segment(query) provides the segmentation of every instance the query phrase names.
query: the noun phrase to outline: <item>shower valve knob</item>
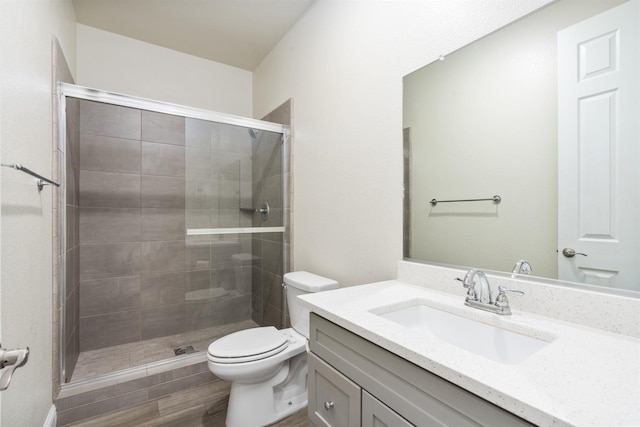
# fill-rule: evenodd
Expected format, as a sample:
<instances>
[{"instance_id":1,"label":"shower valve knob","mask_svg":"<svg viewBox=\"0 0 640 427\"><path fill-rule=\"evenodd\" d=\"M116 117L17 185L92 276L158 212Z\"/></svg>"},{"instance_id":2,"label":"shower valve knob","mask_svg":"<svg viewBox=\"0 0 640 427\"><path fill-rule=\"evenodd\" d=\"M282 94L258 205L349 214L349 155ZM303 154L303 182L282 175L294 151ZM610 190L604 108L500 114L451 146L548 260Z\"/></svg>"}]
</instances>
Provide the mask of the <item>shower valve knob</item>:
<instances>
[{"instance_id":1,"label":"shower valve knob","mask_svg":"<svg viewBox=\"0 0 640 427\"><path fill-rule=\"evenodd\" d=\"M270 212L270 207L267 201L263 202L260 208L255 211L259 212L263 221L269 220L268 219Z\"/></svg>"}]
</instances>

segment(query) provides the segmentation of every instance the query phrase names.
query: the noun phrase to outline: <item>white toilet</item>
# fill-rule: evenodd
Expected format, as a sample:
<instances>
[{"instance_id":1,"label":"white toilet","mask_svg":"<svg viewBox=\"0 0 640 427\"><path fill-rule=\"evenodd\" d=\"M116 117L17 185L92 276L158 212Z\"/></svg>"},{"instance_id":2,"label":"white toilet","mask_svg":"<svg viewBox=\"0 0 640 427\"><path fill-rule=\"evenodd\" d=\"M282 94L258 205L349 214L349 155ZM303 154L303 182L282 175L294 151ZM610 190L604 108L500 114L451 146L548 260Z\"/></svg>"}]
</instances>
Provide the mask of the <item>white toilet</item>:
<instances>
[{"instance_id":1,"label":"white toilet","mask_svg":"<svg viewBox=\"0 0 640 427\"><path fill-rule=\"evenodd\" d=\"M232 382L226 420L226 427L264 426L277 421L299 410L307 405L307 357L306 350L309 333L309 311L300 304L297 296L308 293L319 292L338 288L338 282L308 272L300 271L284 274L284 282L286 286L288 307L292 328L280 330L273 327L261 327L244 330L233 333L214 341L208 348L208 368L219 378Z\"/></svg>"}]
</instances>

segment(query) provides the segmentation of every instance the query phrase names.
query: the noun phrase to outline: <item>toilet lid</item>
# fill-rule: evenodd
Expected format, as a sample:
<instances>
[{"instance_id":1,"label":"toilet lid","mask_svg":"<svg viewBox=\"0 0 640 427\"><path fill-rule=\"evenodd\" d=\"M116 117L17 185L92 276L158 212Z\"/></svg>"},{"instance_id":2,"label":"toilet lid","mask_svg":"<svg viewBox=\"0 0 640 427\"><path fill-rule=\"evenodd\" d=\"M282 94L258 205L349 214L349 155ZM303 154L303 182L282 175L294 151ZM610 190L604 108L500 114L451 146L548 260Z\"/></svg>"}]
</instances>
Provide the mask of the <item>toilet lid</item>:
<instances>
[{"instance_id":1,"label":"toilet lid","mask_svg":"<svg viewBox=\"0 0 640 427\"><path fill-rule=\"evenodd\" d=\"M235 363L244 362L261 359L280 352L287 346L287 338L274 327L270 326L247 329L230 334L215 341L209 345L208 352L210 357L224 363Z\"/></svg>"}]
</instances>

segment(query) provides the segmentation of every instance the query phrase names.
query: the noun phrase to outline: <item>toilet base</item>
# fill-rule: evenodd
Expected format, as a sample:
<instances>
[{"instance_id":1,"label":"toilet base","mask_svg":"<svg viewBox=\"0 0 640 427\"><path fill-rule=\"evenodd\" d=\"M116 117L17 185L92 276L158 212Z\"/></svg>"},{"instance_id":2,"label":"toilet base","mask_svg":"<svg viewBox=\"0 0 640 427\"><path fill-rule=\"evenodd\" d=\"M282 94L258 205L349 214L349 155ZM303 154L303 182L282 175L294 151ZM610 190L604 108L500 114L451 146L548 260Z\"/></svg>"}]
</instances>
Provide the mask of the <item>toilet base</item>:
<instances>
[{"instance_id":1,"label":"toilet base","mask_svg":"<svg viewBox=\"0 0 640 427\"><path fill-rule=\"evenodd\" d=\"M285 362L279 372L272 378L262 383L254 384L244 384L237 382L232 382L225 426L230 427L264 426L278 421L298 411L307 405L307 353L303 352Z\"/></svg>"}]
</instances>

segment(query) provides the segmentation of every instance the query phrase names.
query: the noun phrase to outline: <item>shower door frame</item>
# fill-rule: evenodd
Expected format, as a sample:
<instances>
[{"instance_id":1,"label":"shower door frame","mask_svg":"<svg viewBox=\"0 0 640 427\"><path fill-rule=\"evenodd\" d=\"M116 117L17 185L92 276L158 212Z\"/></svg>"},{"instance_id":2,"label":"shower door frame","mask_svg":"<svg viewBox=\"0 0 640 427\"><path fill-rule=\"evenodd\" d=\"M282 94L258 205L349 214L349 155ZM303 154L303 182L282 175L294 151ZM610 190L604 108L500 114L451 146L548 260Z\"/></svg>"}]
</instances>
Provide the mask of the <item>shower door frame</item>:
<instances>
[{"instance_id":1,"label":"shower door frame","mask_svg":"<svg viewBox=\"0 0 640 427\"><path fill-rule=\"evenodd\" d=\"M256 227L237 229L240 233L250 234L263 232L282 233L283 239L282 263L284 273L288 263L289 252L286 237L289 231L289 183L286 175L290 169L289 160L291 131L290 126L187 106L91 88L62 82L57 83L58 118L58 141L60 188L58 203L58 233L59 239L58 246L60 258L58 271L59 293L58 309L60 309L58 347L59 358L58 363L60 388L65 388L65 369L66 349L65 345L66 301L66 205L67 192L66 161L66 101L67 97L179 116L273 132L282 134L282 148L281 152L283 169L282 190L282 227ZM185 236L191 234L229 234L231 229L185 229ZM281 300L282 324L285 324L286 311L284 291Z\"/></svg>"}]
</instances>

